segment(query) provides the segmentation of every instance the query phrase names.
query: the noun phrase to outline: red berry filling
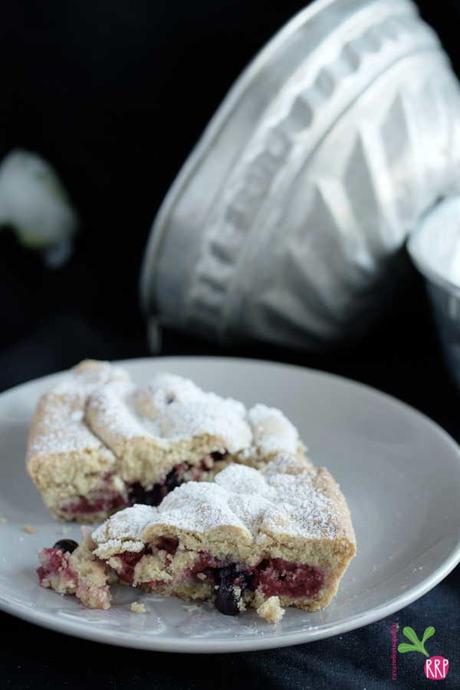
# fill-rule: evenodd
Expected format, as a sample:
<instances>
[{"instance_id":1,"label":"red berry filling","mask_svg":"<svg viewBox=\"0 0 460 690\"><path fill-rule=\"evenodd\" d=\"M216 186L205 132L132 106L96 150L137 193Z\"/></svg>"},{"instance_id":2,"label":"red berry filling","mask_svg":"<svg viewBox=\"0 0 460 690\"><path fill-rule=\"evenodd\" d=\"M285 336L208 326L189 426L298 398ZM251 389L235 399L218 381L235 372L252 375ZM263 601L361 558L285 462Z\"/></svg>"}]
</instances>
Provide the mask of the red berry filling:
<instances>
[{"instance_id":1,"label":"red berry filling","mask_svg":"<svg viewBox=\"0 0 460 690\"><path fill-rule=\"evenodd\" d=\"M61 506L61 512L65 513L70 518L74 518L78 516L91 515L101 512L111 513L120 508L128 505L123 495L115 493L98 491L93 494L86 497L81 497L65 505Z\"/></svg>"},{"instance_id":2,"label":"red berry filling","mask_svg":"<svg viewBox=\"0 0 460 690\"><path fill-rule=\"evenodd\" d=\"M129 584L133 583L135 566L145 554L149 553L149 549L144 549L139 552L125 552L117 556L117 560L121 561L121 567L117 569L117 573L120 580Z\"/></svg>"},{"instance_id":3,"label":"red berry filling","mask_svg":"<svg viewBox=\"0 0 460 690\"><path fill-rule=\"evenodd\" d=\"M205 576L206 580L211 580L216 588L215 604L219 611L228 615L236 615L239 610L239 605L245 590L251 591L259 590L267 597L273 596L304 597L312 598L318 594L324 583L324 572L319 568L308 565L289 562L279 558L265 559L254 567L247 567L240 563L231 563L219 561L206 552L202 552L191 569L187 570L187 575L199 580L198 575Z\"/></svg>"},{"instance_id":4,"label":"red berry filling","mask_svg":"<svg viewBox=\"0 0 460 690\"><path fill-rule=\"evenodd\" d=\"M253 590L259 589L267 596L314 597L320 590L324 583L324 573L320 568L304 564L289 562L279 558L265 559L256 566L247 568L244 564L236 563L230 563L218 560L206 552L202 552L187 573L195 578L199 573L215 580L221 576L216 571L227 570L232 569L234 584L239 586L243 583L246 588Z\"/></svg>"},{"instance_id":5,"label":"red berry filling","mask_svg":"<svg viewBox=\"0 0 460 690\"><path fill-rule=\"evenodd\" d=\"M195 576L198 574L212 575L212 571L217 568L224 564L207 552L200 552L197 558L192 567L188 570L186 574L191 576Z\"/></svg>"},{"instance_id":6,"label":"red berry filling","mask_svg":"<svg viewBox=\"0 0 460 690\"><path fill-rule=\"evenodd\" d=\"M71 567L69 563L69 558L70 554L59 548L50 547L42 549L39 554L40 564L36 571L41 585L47 587L50 578L59 578L68 582L72 582L76 584L77 580L77 576L75 572Z\"/></svg>"},{"instance_id":7,"label":"red berry filling","mask_svg":"<svg viewBox=\"0 0 460 690\"><path fill-rule=\"evenodd\" d=\"M112 490L96 490L85 496L78 497L60 506L60 511L69 519L74 519L78 517L90 516L100 512L110 514L121 508L133 505L137 503L154 506L158 506L166 495L185 481L193 480L198 482L212 468L215 463L225 458L226 452L215 451L204 458L196 465L191 465L187 463L179 463L168 473L164 481L155 484L150 488L146 488L141 484L137 482L127 486L128 497ZM107 475L107 479L111 479L111 475Z\"/></svg>"},{"instance_id":8,"label":"red berry filling","mask_svg":"<svg viewBox=\"0 0 460 690\"><path fill-rule=\"evenodd\" d=\"M324 584L324 574L322 570L316 567L303 564L298 564L290 562L277 558L263 560L257 567L254 572L254 589L258 588L267 596L312 597L316 596Z\"/></svg>"},{"instance_id":9,"label":"red berry filling","mask_svg":"<svg viewBox=\"0 0 460 690\"><path fill-rule=\"evenodd\" d=\"M170 537L162 536L157 541L155 545L157 549L166 551L168 554L173 555L176 553L178 546L178 539L174 537Z\"/></svg>"}]
</instances>

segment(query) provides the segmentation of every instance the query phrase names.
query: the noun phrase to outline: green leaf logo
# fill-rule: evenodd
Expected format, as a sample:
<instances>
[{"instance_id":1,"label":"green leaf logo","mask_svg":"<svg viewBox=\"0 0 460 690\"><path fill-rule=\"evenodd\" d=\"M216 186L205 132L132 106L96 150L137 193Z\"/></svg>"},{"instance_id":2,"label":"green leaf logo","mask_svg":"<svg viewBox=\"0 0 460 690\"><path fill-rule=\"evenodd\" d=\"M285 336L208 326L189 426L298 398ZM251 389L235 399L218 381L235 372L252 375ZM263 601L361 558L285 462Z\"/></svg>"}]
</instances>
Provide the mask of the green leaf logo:
<instances>
[{"instance_id":1,"label":"green leaf logo","mask_svg":"<svg viewBox=\"0 0 460 690\"><path fill-rule=\"evenodd\" d=\"M427 657L430 657L425 647L425 642L435 634L435 628L432 626L427 627L424 632L421 640L420 641L414 629L408 626L403 628L403 634L410 642L410 644L405 642L398 644L398 652L402 653L406 653L414 651L423 654Z\"/></svg>"},{"instance_id":2,"label":"green leaf logo","mask_svg":"<svg viewBox=\"0 0 460 690\"><path fill-rule=\"evenodd\" d=\"M436 632L434 627L433 626L429 626L429 627L425 629L422 640L422 644L423 644L430 638L434 636L435 632Z\"/></svg>"}]
</instances>

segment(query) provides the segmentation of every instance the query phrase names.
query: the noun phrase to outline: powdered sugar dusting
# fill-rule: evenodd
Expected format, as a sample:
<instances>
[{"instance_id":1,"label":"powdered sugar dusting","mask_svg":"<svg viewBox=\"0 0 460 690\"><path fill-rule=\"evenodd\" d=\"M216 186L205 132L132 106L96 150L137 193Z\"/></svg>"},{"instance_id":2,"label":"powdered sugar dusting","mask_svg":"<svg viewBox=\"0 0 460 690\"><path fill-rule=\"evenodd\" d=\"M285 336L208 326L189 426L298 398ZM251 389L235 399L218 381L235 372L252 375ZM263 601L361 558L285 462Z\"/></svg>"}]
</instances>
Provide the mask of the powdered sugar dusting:
<instances>
[{"instance_id":1,"label":"powdered sugar dusting","mask_svg":"<svg viewBox=\"0 0 460 690\"><path fill-rule=\"evenodd\" d=\"M312 468L304 461L296 459L299 470L296 474L280 472L277 463L273 469L270 463L260 471L240 465L231 465L218 474L214 482L190 482L177 488L165 498L158 508L136 506L119 512L93 533L93 538L98 544L98 553L102 554L116 543L121 545L124 540L140 541L153 525L170 525L189 532L205 533L221 528L237 527L240 531L239 538L249 542L264 540L267 534L290 535L307 539L334 539L342 533L340 518L333 500L326 494L325 485L333 480L325 469Z\"/></svg>"},{"instance_id":2,"label":"powdered sugar dusting","mask_svg":"<svg viewBox=\"0 0 460 690\"><path fill-rule=\"evenodd\" d=\"M200 436L207 436L214 439L214 443L233 454L267 456L281 452L296 453L300 445L298 432L279 410L258 404L248 412L241 402L203 391L190 380L167 373L158 373L147 387L136 388L130 383L117 381L98 388L89 398L87 421L108 442L114 437L128 440L139 436L148 437L165 446Z\"/></svg>"},{"instance_id":3,"label":"powdered sugar dusting","mask_svg":"<svg viewBox=\"0 0 460 690\"><path fill-rule=\"evenodd\" d=\"M114 381L98 389L88 398L87 411L87 418L89 422L98 431L100 436L115 436L125 439L146 436L151 434L137 414L131 407L130 400L134 393L135 388L131 381Z\"/></svg>"},{"instance_id":4,"label":"powdered sugar dusting","mask_svg":"<svg viewBox=\"0 0 460 690\"><path fill-rule=\"evenodd\" d=\"M190 482L183 485L168 495L159 506L158 511L154 519L159 524L168 524L189 530L203 533L220 527L224 525L228 527L233 526L248 533L247 538L251 538L247 526L241 516L230 507L228 492L214 483L198 482Z\"/></svg>"},{"instance_id":5,"label":"powdered sugar dusting","mask_svg":"<svg viewBox=\"0 0 460 690\"><path fill-rule=\"evenodd\" d=\"M172 402L185 403L194 402L202 398L203 392L197 385L190 380L183 377L165 372L159 372L153 376L149 384L144 390L146 394L146 400L150 402L150 410L147 406L144 412L145 416L155 418L159 411L164 411ZM140 399L142 399L142 390L141 393Z\"/></svg>"},{"instance_id":6,"label":"powdered sugar dusting","mask_svg":"<svg viewBox=\"0 0 460 690\"><path fill-rule=\"evenodd\" d=\"M268 484L265 478L265 475L253 468L244 468L240 465L235 464L230 466L215 476L215 483L230 492L237 494L249 494L262 496L271 499L275 499L275 492Z\"/></svg>"},{"instance_id":7,"label":"powdered sugar dusting","mask_svg":"<svg viewBox=\"0 0 460 690\"><path fill-rule=\"evenodd\" d=\"M254 445L259 448L261 453L265 455L273 455L281 453L291 454L295 454L299 445L299 437L296 429L280 410L268 407L262 404L258 404L249 410L248 417L252 430L254 438Z\"/></svg>"},{"instance_id":8,"label":"powdered sugar dusting","mask_svg":"<svg viewBox=\"0 0 460 690\"><path fill-rule=\"evenodd\" d=\"M129 376L126 371L119 367L114 366L107 362L92 360L85 360L75 367L60 381L55 386L51 391L57 395L69 395L73 396L80 395L85 398L90 394L98 387L114 380L129 380Z\"/></svg>"},{"instance_id":9,"label":"powdered sugar dusting","mask_svg":"<svg viewBox=\"0 0 460 690\"><path fill-rule=\"evenodd\" d=\"M111 380L126 379L128 375L121 369L117 367L112 367L109 363L87 360L76 367L45 395L40 400L34 419L31 431L29 443L28 456L40 454L78 453L100 449L104 451L108 459L113 459L113 455L92 432L85 422L84 413L87 398L95 389Z\"/></svg>"},{"instance_id":10,"label":"powdered sugar dusting","mask_svg":"<svg viewBox=\"0 0 460 690\"><path fill-rule=\"evenodd\" d=\"M77 453L86 450L90 451L102 447L100 440L91 432L83 422L83 415L82 410L75 410L75 401L71 399L63 399L49 395L43 402L42 407L43 417L31 437L29 448L29 455L42 454Z\"/></svg>"},{"instance_id":11,"label":"powdered sugar dusting","mask_svg":"<svg viewBox=\"0 0 460 690\"><path fill-rule=\"evenodd\" d=\"M267 477L268 485L276 490L278 515L267 513L264 520L264 525L268 531L279 532L287 532L299 535L308 535L312 538L319 535L325 538L334 538L338 531L338 517L333 503L318 486L316 480L320 471L316 469L314 473L298 474L270 473ZM280 512L283 516L280 521Z\"/></svg>"},{"instance_id":12,"label":"powdered sugar dusting","mask_svg":"<svg viewBox=\"0 0 460 690\"><path fill-rule=\"evenodd\" d=\"M155 509L145 505L136 504L136 505L118 512L112 516L92 533L92 539L98 544L104 544L104 552L111 551L122 551L124 550L138 552L144 548L144 544L141 538L142 532L151 520L152 513Z\"/></svg>"},{"instance_id":13,"label":"powdered sugar dusting","mask_svg":"<svg viewBox=\"0 0 460 690\"><path fill-rule=\"evenodd\" d=\"M252 443L252 433L246 417L246 409L242 403L229 398L223 398L213 393L203 391L190 380L170 374L162 373L156 375L148 386L137 391L133 397L134 406L153 436L173 442L198 436L206 435L220 440L223 448L234 454Z\"/></svg>"}]
</instances>

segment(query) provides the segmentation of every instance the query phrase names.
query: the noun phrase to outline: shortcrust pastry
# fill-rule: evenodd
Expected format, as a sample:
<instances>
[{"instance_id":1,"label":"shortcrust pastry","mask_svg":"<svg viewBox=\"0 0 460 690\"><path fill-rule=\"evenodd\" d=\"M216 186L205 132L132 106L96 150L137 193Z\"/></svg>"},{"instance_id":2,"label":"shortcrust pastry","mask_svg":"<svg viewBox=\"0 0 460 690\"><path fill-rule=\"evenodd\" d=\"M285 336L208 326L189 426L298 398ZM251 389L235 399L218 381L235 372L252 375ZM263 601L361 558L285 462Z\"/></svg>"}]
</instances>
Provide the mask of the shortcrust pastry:
<instances>
[{"instance_id":1,"label":"shortcrust pastry","mask_svg":"<svg viewBox=\"0 0 460 690\"><path fill-rule=\"evenodd\" d=\"M27 458L28 470L49 509L60 519L84 522L102 520L117 510L136 503L156 505L174 488L186 481L209 480L221 469L232 462L259 468L281 452L305 458L305 451L296 429L279 410L260 404L248 409L240 402L203 391L190 380L171 374L159 373L143 386L136 386L125 371L108 363L88 360L75 367L62 381L40 399L30 428Z\"/></svg>"},{"instance_id":2,"label":"shortcrust pastry","mask_svg":"<svg viewBox=\"0 0 460 690\"><path fill-rule=\"evenodd\" d=\"M336 482L326 469L313 467L302 458L286 455L275 458L258 470L241 464L231 464L221 471L209 482L188 482L175 489L165 497L159 506L136 505L117 512L85 538L80 546L66 540L40 552L39 583L62 593L74 594L85 606L106 609L111 605L113 583L120 583L149 592L195 600L209 600L224 614L235 615L249 607L254 607L262 617L274 623L280 620L284 607L292 606L311 611L326 607L335 595L341 579L356 551L355 537L347 504Z\"/></svg>"}]
</instances>

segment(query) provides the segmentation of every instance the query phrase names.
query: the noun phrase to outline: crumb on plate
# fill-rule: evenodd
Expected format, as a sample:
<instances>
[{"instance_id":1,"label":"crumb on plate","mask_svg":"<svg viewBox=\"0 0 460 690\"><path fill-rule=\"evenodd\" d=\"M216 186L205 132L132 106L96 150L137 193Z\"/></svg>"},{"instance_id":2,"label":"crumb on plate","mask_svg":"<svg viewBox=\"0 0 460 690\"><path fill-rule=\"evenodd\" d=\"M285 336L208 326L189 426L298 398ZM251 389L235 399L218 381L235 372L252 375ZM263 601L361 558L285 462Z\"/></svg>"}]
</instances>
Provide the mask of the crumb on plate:
<instances>
[{"instance_id":1,"label":"crumb on plate","mask_svg":"<svg viewBox=\"0 0 460 690\"><path fill-rule=\"evenodd\" d=\"M36 533L36 529L31 525L30 524L26 524L22 526L22 531L28 534L34 534Z\"/></svg>"},{"instance_id":2,"label":"crumb on plate","mask_svg":"<svg viewBox=\"0 0 460 690\"><path fill-rule=\"evenodd\" d=\"M131 611L137 614L146 613L146 610L145 605L139 602L133 602L130 607Z\"/></svg>"},{"instance_id":3,"label":"crumb on plate","mask_svg":"<svg viewBox=\"0 0 460 690\"><path fill-rule=\"evenodd\" d=\"M281 607L279 597L277 596L271 596L265 601L257 608L257 614L262 618L268 622L273 624L277 624L282 618L284 616L285 610Z\"/></svg>"}]
</instances>

